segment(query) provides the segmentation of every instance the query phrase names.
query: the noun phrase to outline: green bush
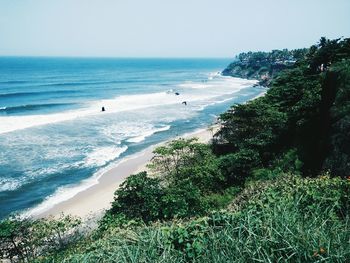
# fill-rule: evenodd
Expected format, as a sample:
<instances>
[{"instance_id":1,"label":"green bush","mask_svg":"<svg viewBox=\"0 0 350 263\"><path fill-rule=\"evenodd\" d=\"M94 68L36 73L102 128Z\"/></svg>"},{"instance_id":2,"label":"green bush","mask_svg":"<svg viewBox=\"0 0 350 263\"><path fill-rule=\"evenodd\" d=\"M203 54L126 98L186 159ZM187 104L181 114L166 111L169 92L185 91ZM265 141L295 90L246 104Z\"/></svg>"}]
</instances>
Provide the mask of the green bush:
<instances>
[{"instance_id":1,"label":"green bush","mask_svg":"<svg viewBox=\"0 0 350 263\"><path fill-rule=\"evenodd\" d=\"M169 246L170 248L180 252L186 260L191 260L197 258L202 254L207 245L208 240L206 234L207 229L208 225L206 220L195 220L197 221L192 221L186 224L173 225L169 227L165 227L161 228L163 235L165 235L165 240L166 248Z\"/></svg>"},{"instance_id":2,"label":"green bush","mask_svg":"<svg viewBox=\"0 0 350 263\"><path fill-rule=\"evenodd\" d=\"M276 180L264 182L264 190L259 191L258 185L255 193L251 191L250 199L241 204L239 211L223 211L211 213L206 217L184 221L177 220L169 223L157 223L152 225L127 229L113 229L98 240L90 240L87 244L60 256L59 262L205 262L299 262L348 262L350 258L350 218L347 206L350 202L349 190L350 182L337 178L332 179L326 176L313 179L305 179L295 176L281 176ZM324 191L330 188L330 192ZM342 210L342 214L337 213Z\"/></svg>"},{"instance_id":3,"label":"green bush","mask_svg":"<svg viewBox=\"0 0 350 263\"><path fill-rule=\"evenodd\" d=\"M324 168L330 170L334 175L344 177L349 175L350 165L350 59L348 59L336 64L332 66L331 72L334 76L335 80L335 85L339 87L339 91L335 94L334 103L330 109L330 115L332 119L331 128L331 135L328 139L330 147L330 152L324 164ZM331 89L334 85L329 85Z\"/></svg>"},{"instance_id":4,"label":"green bush","mask_svg":"<svg viewBox=\"0 0 350 263\"><path fill-rule=\"evenodd\" d=\"M234 199L241 190L241 187L235 186L233 186L221 191L222 192L214 193L210 194L203 197L202 198L203 205L207 207L207 211L213 211L223 209L227 207L230 202Z\"/></svg>"},{"instance_id":5,"label":"green bush","mask_svg":"<svg viewBox=\"0 0 350 263\"><path fill-rule=\"evenodd\" d=\"M106 229L110 226L120 226L127 225L129 220L141 221L147 223L153 222L159 220L170 219L176 217L189 217L203 214L206 210L205 203L202 202L202 195L200 189L189 179L185 179L172 182L168 185L161 185L161 179L148 177L146 171L129 177L115 193L115 198L111 208L102 219L100 223L100 230Z\"/></svg>"},{"instance_id":6,"label":"green bush","mask_svg":"<svg viewBox=\"0 0 350 263\"><path fill-rule=\"evenodd\" d=\"M55 220L51 219L38 219L34 220L13 218L4 220L0 222L0 259L19 260L23 262L29 262L40 256L54 253L81 238L79 227L81 223L81 219L67 216Z\"/></svg>"},{"instance_id":7,"label":"green bush","mask_svg":"<svg viewBox=\"0 0 350 263\"><path fill-rule=\"evenodd\" d=\"M261 180L270 180L284 174L291 173L295 175L301 175L302 167L302 163L299 159L296 149L291 149L284 154L283 154L281 158L276 158L269 168L260 168L252 170L251 175L247 180L253 182Z\"/></svg>"},{"instance_id":8,"label":"green bush","mask_svg":"<svg viewBox=\"0 0 350 263\"><path fill-rule=\"evenodd\" d=\"M161 199L164 194L163 189L160 184L160 180L156 178L152 178L148 177L146 172L142 172L130 176L121 184L120 188L115 191L115 198L109 213L118 215L122 214L126 216L127 219L141 219L145 222L153 221L163 217L161 203Z\"/></svg>"},{"instance_id":9,"label":"green bush","mask_svg":"<svg viewBox=\"0 0 350 263\"><path fill-rule=\"evenodd\" d=\"M191 180L184 180L177 183L171 185L164 190L164 195L161 200L161 209L164 219L170 219L176 217L182 218L185 217L197 216L202 214L205 212L206 208L204 204L201 199L201 193L198 187L192 184Z\"/></svg>"},{"instance_id":10,"label":"green bush","mask_svg":"<svg viewBox=\"0 0 350 263\"><path fill-rule=\"evenodd\" d=\"M260 161L259 156L257 152L249 149L245 149L234 153L225 155L220 157L219 161L219 165L220 173L225 177L227 186L238 185L242 184L245 180L250 174L252 169L260 165Z\"/></svg>"},{"instance_id":11,"label":"green bush","mask_svg":"<svg viewBox=\"0 0 350 263\"><path fill-rule=\"evenodd\" d=\"M290 175L282 175L271 181L267 181L263 183L258 181L248 187L243 191L238 196L231 205L237 211L249 207L256 212L268 210L271 205L277 203L286 208L292 206L300 210L301 215L308 216L310 210L313 214L315 210L320 210L327 214L332 219L334 216L344 218L349 215L350 199L350 181L339 178L331 178L327 175L321 176L317 178L302 178L298 176Z\"/></svg>"},{"instance_id":12,"label":"green bush","mask_svg":"<svg viewBox=\"0 0 350 263\"><path fill-rule=\"evenodd\" d=\"M305 176L316 176L325 169L330 171L332 175L346 177L349 166L349 111L349 86L350 72L349 67L350 51L350 38L342 39L328 40L322 37L319 44L311 47L304 59L300 59L293 67L280 73L273 80L265 96L240 105L235 105L225 113L220 115L222 127L216 135L216 140L218 152L220 154L229 152L231 154L248 150L253 150L259 154L260 165L253 168L269 168L278 157L290 149L296 149L299 160L303 163L302 172ZM226 150L220 152L220 148ZM255 165L253 161L251 166Z\"/></svg>"},{"instance_id":13,"label":"green bush","mask_svg":"<svg viewBox=\"0 0 350 263\"><path fill-rule=\"evenodd\" d=\"M175 184L184 180L191 181L193 185L199 188L203 192L209 192L216 191L223 186L224 180L225 178L220 174L219 163L216 157L212 152L210 146L202 143L198 143L196 138L188 139L180 139L182 138L172 141L166 145L158 147L154 151L155 156L153 158L149 167L150 168L159 175L166 184Z\"/></svg>"}]
</instances>

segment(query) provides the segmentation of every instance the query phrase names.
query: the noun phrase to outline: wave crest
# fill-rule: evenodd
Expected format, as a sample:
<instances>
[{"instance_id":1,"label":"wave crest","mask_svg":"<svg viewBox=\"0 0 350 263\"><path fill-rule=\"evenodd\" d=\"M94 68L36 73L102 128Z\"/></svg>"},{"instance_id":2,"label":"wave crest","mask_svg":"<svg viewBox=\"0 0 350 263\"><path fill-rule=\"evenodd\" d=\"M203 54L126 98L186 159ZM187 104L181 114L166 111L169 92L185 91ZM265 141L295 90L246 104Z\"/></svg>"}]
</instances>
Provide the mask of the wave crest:
<instances>
[{"instance_id":1,"label":"wave crest","mask_svg":"<svg viewBox=\"0 0 350 263\"><path fill-rule=\"evenodd\" d=\"M48 108L54 108L68 106L74 105L74 103L48 103L46 104L31 104L15 106L9 106L1 107L0 109L0 113L13 113L20 112L31 111Z\"/></svg>"}]
</instances>

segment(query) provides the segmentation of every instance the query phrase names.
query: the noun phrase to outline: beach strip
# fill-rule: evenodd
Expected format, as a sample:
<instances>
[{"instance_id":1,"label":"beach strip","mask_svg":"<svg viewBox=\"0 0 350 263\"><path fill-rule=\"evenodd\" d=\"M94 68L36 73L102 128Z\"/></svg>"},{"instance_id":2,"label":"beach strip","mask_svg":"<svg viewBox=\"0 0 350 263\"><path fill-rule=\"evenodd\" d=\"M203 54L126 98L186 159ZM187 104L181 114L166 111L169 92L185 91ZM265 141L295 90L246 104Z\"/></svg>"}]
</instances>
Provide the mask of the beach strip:
<instances>
[{"instance_id":1,"label":"beach strip","mask_svg":"<svg viewBox=\"0 0 350 263\"><path fill-rule=\"evenodd\" d=\"M109 209L114 198L114 193L119 186L129 175L137 173L146 169L146 165L153 158L153 150L158 146L165 143L164 142L149 147L141 152L130 156L121 161L114 167L102 174L98 181L98 183L83 191L79 192L74 196L67 200L57 204L48 210L37 215L34 217L51 217L49 216L57 217L63 214L66 215L78 216L82 218L88 218L99 217L105 210ZM172 140L178 138L190 138L194 137L198 138L199 142L205 143L209 142L215 132L219 128L216 126L211 126L210 128L204 129L173 138Z\"/></svg>"}]
</instances>

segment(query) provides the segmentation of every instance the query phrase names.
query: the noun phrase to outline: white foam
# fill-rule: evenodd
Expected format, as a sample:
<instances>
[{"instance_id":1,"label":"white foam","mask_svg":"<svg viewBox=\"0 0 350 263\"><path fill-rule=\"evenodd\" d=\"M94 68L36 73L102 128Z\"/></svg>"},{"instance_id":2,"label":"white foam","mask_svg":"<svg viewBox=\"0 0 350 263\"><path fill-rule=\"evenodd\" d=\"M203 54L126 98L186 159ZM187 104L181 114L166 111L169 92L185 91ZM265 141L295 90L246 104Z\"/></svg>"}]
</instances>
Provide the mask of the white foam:
<instances>
[{"instance_id":1,"label":"white foam","mask_svg":"<svg viewBox=\"0 0 350 263\"><path fill-rule=\"evenodd\" d=\"M187 83L180 84L179 87L184 88L202 89L206 88L210 88L210 85L203 83L205 82L201 83L191 82L185 82Z\"/></svg>"},{"instance_id":2,"label":"white foam","mask_svg":"<svg viewBox=\"0 0 350 263\"><path fill-rule=\"evenodd\" d=\"M40 115L12 116L0 117L0 134L28 128L38 126L72 120L79 118L90 116L127 111L135 110L150 107L164 105L174 104L183 102L181 96L176 96L173 94L169 94L165 92L156 93L135 95L129 95L119 96L113 99L99 101L91 103L89 106L83 109L72 111L66 111L63 113ZM101 112L102 105L106 110L106 112ZM196 98L188 98L192 100Z\"/></svg>"},{"instance_id":3,"label":"white foam","mask_svg":"<svg viewBox=\"0 0 350 263\"><path fill-rule=\"evenodd\" d=\"M38 126L72 120L85 117L126 111L130 111L142 109L150 107L171 105L172 104L180 104L184 101L191 102L213 99L217 96L221 96L225 94L229 94L256 83L256 81L251 80L247 80L229 77L218 77L211 81L201 82L187 82L178 86L178 87L186 90L177 96L173 93L163 92L144 94L119 96L112 99L97 101L87 104L86 107L78 110L67 111L60 113L41 115L11 116L0 116L0 134L28 128ZM195 92L196 89L205 89L205 92ZM106 112L101 112L101 107L105 107Z\"/></svg>"},{"instance_id":4,"label":"white foam","mask_svg":"<svg viewBox=\"0 0 350 263\"><path fill-rule=\"evenodd\" d=\"M12 178L11 179L5 178L0 178L0 192L7 191L11 191L15 190L20 187L21 184L20 181Z\"/></svg>"},{"instance_id":5,"label":"white foam","mask_svg":"<svg viewBox=\"0 0 350 263\"><path fill-rule=\"evenodd\" d=\"M28 128L43 125L54 123L71 120L81 117L94 113L89 110L82 110L80 111L68 111L64 113L55 114L41 115L14 116L8 117L0 117L0 134L6 133L14 131Z\"/></svg>"},{"instance_id":6,"label":"white foam","mask_svg":"<svg viewBox=\"0 0 350 263\"><path fill-rule=\"evenodd\" d=\"M199 101L204 100L198 104L205 105L223 102L232 99L231 95L243 88L250 86L257 81L253 81L217 76L211 81L201 83L185 83L172 90L171 92L162 92L158 93L121 96L109 100L97 101L90 104L84 109L57 114L28 116L5 117L10 119L6 127L0 116L0 133L6 132L5 127L9 131L68 120L89 116L99 115L144 108L156 106L168 105L180 103L185 100L189 102ZM119 146L98 148L86 154L85 159L78 164L80 165L95 166L102 166L111 161L117 158L126 150L125 146L120 148L120 142L125 139L129 142L135 143L143 141L147 137L159 131L164 131L170 129L170 126L156 127L149 123L140 123L127 121L101 128L99 131L108 137L114 144ZM97 184L101 175L113 167L133 157L135 155L111 163L101 169L91 177L77 184L66 187L61 187L52 195L46 198L42 203L25 213L26 216L38 215L48 210L57 204L72 198L77 194ZM173 90L178 90L178 87L182 89L179 96L175 96ZM107 112L99 112L102 106L106 108ZM198 84L199 88L193 87ZM230 95L228 99L226 95ZM171 116L166 116L171 119Z\"/></svg>"},{"instance_id":7,"label":"white foam","mask_svg":"<svg viewBox=\"0 0 350 263\"><path fill-rule=\"evenodd\" d=\"M98 179L99 177L94 175L91 178L81 181L81 183L67 187L62 187L58 188L54 194L50 196L49 196L41 203L37 206L22 213L22 217L26 218L38 215L50 209L56 205L72 198L77 194L89 188L98 183Z\"/></svg>"},{"instance_id":8,"label":"white foam","mask_svg":"<svg viewBox=\"0 0 350 263\"><path fill-rule=\"evenodd\" d=\"M118 124L109 125L109 126L103 128L101 131L104 135L108 137L111 141L115 141L120 143L120 141L132 137L140 136L144 131L148 131L154 129L154 125L151 124L146 122L134 122L132 120L128 121L118 122Z\"/></svg>"},{"instance_id":9,"label":"white foam","mask_svg":"<svg viewBox=\"0 0 350 263\"><path fill-rule=\"evenodd\" d=\"M152 135L157 132L165 131L170 129L171 126L169 125L159 128L156 128L148 131L144 131L141 135L134 137L131 138L126 141L128 142L137 143L143 141L148 137Z\"/></svg>"},{"instance_id":10,"label":"white foam","mask_svg":"<svg viewBox=\"0 0 350 263\"><path fill-rule=\"evenodd\" d=\"M34 170L30 170L25 172L26 180L30 180L35 178L37 181L40 176L45 176L76 167L80 166L93 167L98 167L102 166L111 161L118 158L121 154L127 150L128 146L119 147L115 147L106 147L98 148L93 151L86 156L84 160L78 162L66 164L60 164L52 165L49 167ZM24 183L25 183L23 178L21 181L11 178L10 179L4 178L0 178L0 192L5 191L13 191L19 188Z\"/></svg>"},{"instance_id":11,"label":"white foam","mask_svg":"<svg viewBox=\"0 0 350 263\"><path fill-rule=\"evenodd\" d=\"M251 86L257 83L257 81L255 80L250 80L231 77L218 75L215 75L215 77L209 77L207 81L197 82L188 81L179 85L179 87L183 88L198 89L206 89L208 90L213 89L219 93L224 92L228 90L232 90L239 89L246 87Z\"/></svg>"},{"instance_id":12,"label":"white foam","mask_svg":"<svg viewBox=\"0 0 350 263\"><path fill-rule=\"evenodd\" d=\"M220 77L222 76L221 72L211 72L210 74L209 72L209 76L208 79L211 80L215 78Z\"/></svg>"},{"instance_id":13,"label":"white foam","mask_svg":"<svg viewBox=\"0 0 350 263\"><path fill-rule=\"evenodd\" d=\"M64 170L72 168L79 165L79 163L67 164L62 163L58 163L54 165L52 165L49 167L45 167L43 168L30 170L25 172L26 179L37 179L42 176L46 176L54 174Z\"/></svg>"},{"instance_id":14,"label":"white foam","mask_svg":"<svg viewBox=\"0 0 350 263\"><path fill-rule=\"evenodd\" d=\"M126 157L122 159L117 162L112 163L101 169L89 178L84 180L77 184L68 186L61 187L56 190L55 193L49 196L41 203L33 208L24 211L21 215L22 218L26 218L30 217L37 216L47 211L52 208L56 205L72 198L81 192L86 190L95 185L99 183L101 176L111 169L116 167L121 164L131 159L137 158L139 156L143 154L143 151L138 153L131 156Z\"/></svg>"},{"instance_id":15,"label":"white foam","mask_svg":"<svg viewBox=\"0 0 350 263\"><path fill-rule=\"evenodd\" d=\"M127 146L117 147L112 146L110 147L105 147L99 148L95 150L86 157L83 162L86 166L91 166L93 167L98 166L102 166L111 161L119 157L122 153L126 151L128 147Z\"/></svg>"},{"instance_id":16,"label":"white foam","mask_svg":"<svg viewBox=\"0 0 350 263\"><path fill-rule=\"evenodd\" d=\"M235 97L231 97L227 98L220 100L207 103L204 105L199 105L194 109L197 111L201 111L205 109L206 107L222 103L232 100Z\"/></svg>"},{"instance_id":17,"label":"white foam","mask_svg":"<svg viewBox=\"0 0 350 263\"><path fill-rule=\"evenodd\" d=\"M78 193L86 190L94 185L98 184L98 181L102 174L111 169L111 167L116 166L116 163L112 163L101 169L89 178L82 181L77 184L69 186L59 187L55 192L55 193L47 197L42 203L35 207L26 211L22 215L22 217L29 217L38 215L48 210L58 204L74 197ZM121 154L127 150L127 145L122 147L104 147L98 148L93 151L87 155L84 161L78 163L86 166L102 166L109 162L118 158ZM121 161L117 162L117 166L118 165Z\"/></svg>"}]
</instances>

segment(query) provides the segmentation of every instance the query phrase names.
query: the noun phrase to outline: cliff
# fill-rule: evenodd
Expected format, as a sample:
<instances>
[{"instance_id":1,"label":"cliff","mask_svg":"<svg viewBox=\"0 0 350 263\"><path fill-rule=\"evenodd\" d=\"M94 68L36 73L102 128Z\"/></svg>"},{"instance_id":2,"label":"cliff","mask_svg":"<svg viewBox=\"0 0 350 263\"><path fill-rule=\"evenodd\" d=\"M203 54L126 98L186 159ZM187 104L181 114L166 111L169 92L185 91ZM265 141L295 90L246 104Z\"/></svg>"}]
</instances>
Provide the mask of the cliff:
<instances>
[{"instance_id":1,"label":"cliff","mask_svg":"<svg viewBox=\"0 0 350 263\"><path fill-rule=\"evenodd\" d=\"M308 49L302 49L294 50L290 51L286 49L281 50L274 50L270 52L253 52L241 53L237 56L236 56L234 61L225 68L222 72L223 75L249 79L258 79L261 86L268 86L271 82L272 78L276 76L280 72L286 69L292 68L298 59L300 59L304 57Z\"/></svg>"}]
</instances>

